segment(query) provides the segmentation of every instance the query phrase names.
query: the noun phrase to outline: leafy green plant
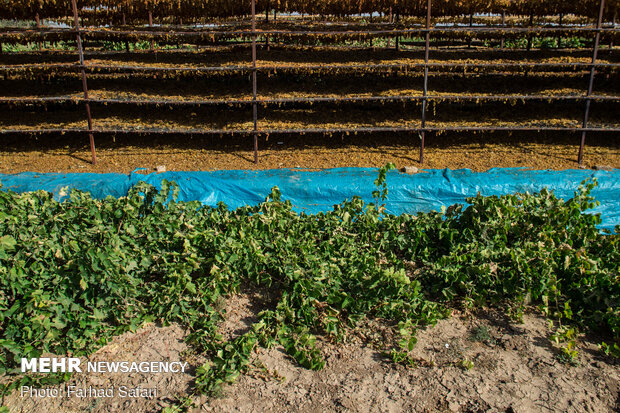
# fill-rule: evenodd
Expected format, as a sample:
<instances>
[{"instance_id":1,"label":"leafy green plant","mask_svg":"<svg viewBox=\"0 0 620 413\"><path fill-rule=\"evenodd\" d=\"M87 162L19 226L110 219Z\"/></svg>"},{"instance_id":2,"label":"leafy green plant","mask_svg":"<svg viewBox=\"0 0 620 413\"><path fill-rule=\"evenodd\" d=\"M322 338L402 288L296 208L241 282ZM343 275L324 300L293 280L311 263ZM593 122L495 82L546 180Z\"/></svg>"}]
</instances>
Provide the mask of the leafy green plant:
<instances>
[{"instance_id":1,"label":"leafy green plant","mask_svg":"<svg viewBox=\"0 0 620 413\"><path fill-rule=\"evenodd\" d=\"M387 173L391 170L395 169L396 167L394 163L389 163L379 169L379 173L377 178L374 182L378 189L373 191L372 195L377 201L377 205L381 201L385 201L387 198L388 192L386 180Z\"/></svg>"},{"instance_id":2,"label":"leafy green plant","mask_svg":"<svg viewBox=\"0 0 620 413\"><path fill-rule=\"evenodd\" d=\"M383 353L388 356L394 363L403 365L407 367L413 368L417 366L416 361L410 356L409 352L405 351L392 350L388 352Z\"/></svg>"},{"instance_id":3,"label":"leafy green plant","mask_svg":"<svg viewBox=\"0 0 620 413\"><path fill-rule=\"evenodd\" d=\"M575 365L578 364L578 354L576 341L577 335L577 330L574 328L559 327L555 333L551 335L551 340L556 344L560 346L560 352L558 355L558 359L564 363Z\"/></svg>"},{"instance_id":4,"label":"leafy green plant","mask_svg":"<svg viewBox=\"0 0 620 413\"><path fill-rule=\"evenodd\" d=\"M480 325L472 330L470 338L471 340L491 345L495 345L496 341L491 334L488 327L485 325Z\"/></svg>"},{"instance_id":5,"label":"leafy green plant","mask_svg":"<svg viewBox=\"0 0 620 413\"><path fill-rule=\"evenodd\" d=\"M617 342L620 337L620 286L617 264L620 260L620 233L602 234L597 229L601 217L584 212L596 205L590 194L596 182L581 185L573 199L563 201L544 189L541 193L469 198L466 205L454 205L445 211L394 216L378 205L388 197L387 174L393 164L380 169L374 204L365 204L359 196L335 206L332 211L310 215L295 212L275 187L263 203L230 210L223 204L211 208L196 202L177 202L179 187L164 180L160 189L140 182L125 197L97 200L75 189L60 203L45 191L20 194L1 190L0 194L0 372L10 377L6 392L25 380L66 379L62 377L20 375L16 370L18 359L48 353L84 356L106 344L111 337L153 321L184 324L189 332L186 340L208 360L197 372L193 393L215 394L249 368L256 348L279 345L302 366L317 370L325 366L319 338L338 342L363 320L374 319L394 326L395 342L386 342L383 350L396 362L415 365L410 356L417 329L449 316L454 307L498 306L519 315L527 305L537 305L548 318L566 330L558 338L572 358L576 343L569 345L577 330L595 330ZM222 303L238 292L242 284L270 290L274 302L259 313L249 332L227 341L217 330L223 316ZM189 409L191 396L170 409ZM606 345L603 350L613 354L615 347Z\"/></svg>"},{"instance_id":6,"label":"leafy green plant","mask_svg":"<svg viewBox=\"0 0 620 413\"><path fill-rule=\"evenodd\" d=\"M463 369L468 371L473 369L474 367L474 362L468 359L468 358L464 358L458 362L457 365L459 367Z\"/></svg>"},{"instance_id":7,"label":"leafy green plant","mask_svg":"<svg viewBox=\"0 0 620 413\"><path fill-rule=\"evenodd\" d=\"M614 343L610 345L605 342L602 342L600 346L601 350L607 355L610 355L617 358L620 358L620 345L619 347L617 343Z\"/></svg>"}]
</instances>

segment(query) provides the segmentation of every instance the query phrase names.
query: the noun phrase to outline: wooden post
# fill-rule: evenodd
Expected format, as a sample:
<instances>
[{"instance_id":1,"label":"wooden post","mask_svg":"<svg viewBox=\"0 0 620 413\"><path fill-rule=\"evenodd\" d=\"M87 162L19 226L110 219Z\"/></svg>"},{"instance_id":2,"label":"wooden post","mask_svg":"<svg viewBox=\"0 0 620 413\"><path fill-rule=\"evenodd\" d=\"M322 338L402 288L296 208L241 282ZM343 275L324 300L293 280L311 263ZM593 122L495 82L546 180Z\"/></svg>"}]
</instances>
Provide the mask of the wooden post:
<instances>
[{"instance_id":1,"label":"wooden post","mask_svg":"<svg viewBox=\"0 0 620 413\"><path fill-rule=\"evenodd\" d=\"M92 157L92 164L95 165L97 161L95 147L91 113L90 109L87 82L84 64L84 56L79 22L78 11L76 0L72 0L72 5L74 17L74 25L76 32L77 47L79 56L79 61L85 102L85 106L87 115L89 138Z\"/></svg>"},{"instance_id":2,"label":"wooden post","mask_svg":"<svg viewBox=\"0 0 620 413\"><path fill-rule=\"evenodd\" d=\"M593 56L588 89L587 93L585 113L584 117L583 128L586 130L589 119L589 115L591 104L591 96L593 92L594 79L595 75L595 67L597 59L599 45L604 12L605 4L605 0L601 0L598 20L597 25L597 29L594 41ZM583 166L583 159L586 136L586 131L584 130L582 134L578 158L578 162L579 166Z\"/></svg>"},{"instance_id":3,"label":"wooden post","mask_svg":"<svg viewBox=\"0 0 620 413\"><path fill-rule=\"evenodd\" d=\"M427 106L428 84L428 78L429 70L428 66L429 62L430 37L431 19L431 0L428 0L427 5L426 33L425 46L424 80L423 89L422 112L422 128L420 138L421 139L420 146L420 163L423 164L424 160L425 138L426 134L426 112Z\"/></svg>"}]
</instances>

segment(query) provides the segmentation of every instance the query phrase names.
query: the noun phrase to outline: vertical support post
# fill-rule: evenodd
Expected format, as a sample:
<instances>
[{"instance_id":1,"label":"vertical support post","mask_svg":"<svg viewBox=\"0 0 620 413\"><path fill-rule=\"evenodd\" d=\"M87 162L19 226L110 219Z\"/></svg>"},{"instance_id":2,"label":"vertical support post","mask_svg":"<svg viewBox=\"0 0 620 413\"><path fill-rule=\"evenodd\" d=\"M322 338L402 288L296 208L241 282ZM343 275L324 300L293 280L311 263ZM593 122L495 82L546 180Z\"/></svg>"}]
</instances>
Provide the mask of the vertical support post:
<instances>
[{"instance_id":1,"label":"vertical support post","mask_svg":"<svg viewBox=\"0 0 620 413\"><path fill-rule=\"evenodd\" d=\"M586 100L586 105L583 125L583 129L587 128L591 103L591 96L593 92L594 79L595 75L595 67L597 59L604 11L605 5L605 0L601 0L596 33L594 43L592 63ZM584 130L582 134L578 158L578 162L579 166L583 166L583 159L586 136L586 131Z\"/></svg>"},{"instance_id":2,"label":"vertical support post","mask_svg":"<svg viewBox=\"0 0 620 413\"><path fill-rule=\"evenodd\" d=\"M153 18L152 13L150 10L148 14L149 23L149 27L152 27L153 25ZM150 43L150 48L151 52L154 51L154 40L152 37Z\"/></svg>"},{"instance_id":3,"label":"vertical support post","mask_svg":"<svg viewBox=\"0 0 620 413\"><path fill-rule=\"evenodd\" d=\"M469 27L473 27L473 13L470 13L469 20ZM472 42L472 38L470 36L468 39L468 49L471 49Z\"/></svg>"},{"instance_id":4,"label":"vertical support post","mask_svg":"<svg viewBox=\"0 0 620 413\"><path fill-rule=\"evenodd\" d=\"M84 64L84 56L80 28L77 5L76 0L72 0L72 5L74 17L74 24L76 32L76 37L80 68L85 101L85 106L87 115L89 138L92 157L92 164L95 165L97 161L96 155L91 113L90 109L87 82Z\"/></svg>"},{"instance_id":5,"label":"vertical support post","mask_svg":"<svg viewBox=\"0 0 620 413\"><path fill-rule=\"evenodd\" d=\"M389 11L389 15L388 21L390 25L393 23L393 11L392 6L390 6ZM388 37L387 42L387 48L389 49L391 46L391 37Z\"/></svg>"},{"instance_id":6,"label":"vertical support post","mask_svg":"<svg viewBox=\"0 0 620 413\"><path fill-rule=\"evenodd\" d=\"M41 27L40 18L38 13L36 13L35 17L37 29L41 29ZM40 41L37 42L38 50L41 51L42 47L42 45Z\"/></svg>"},{"instance_id":7,"label":"vertical support post","mask_svg":"<svg viewBox=\"0 0 620 413\"><path fill-rule=\"evenodd\" d=\"M179 19L179 26L182 26L183 24L183 19L181 16ZM179 40L177 40L176 45L177 49L180 49L181 47Z\"/></svg>"},{"instance_id":8,"label":"vertical support post","mask_svg":"<svg viewBox=\"0 0 620 413\"><path fill-rule=\"evenodd\" d=\"M612 21L612 26L615 30L616 24L617 14L617 10L615 10L614 13ZM613 36L612 36L610 41L609 48L611 50L613 49L614 45L614 43Z\"/></svg>"},{"instance_id":9,"label":"vertical support post","mask_svg":"<svg viewBox=\"0 0 620 413\"><path fill-rule=\"evenodd\" d=\"M506 26L506 11L504 10L502 10L502 22L501 24L504 29ZM505 44L505 37L502 37L501 40L500 47L503 51Z\"/></svg>"},{"instance_id":10,"label":"vertical support post","mask_svg":"<svg viewBox=\"0 0 620 413\"><path fill-rule=\"evenodd\" d=\"M128 40L124 40L126 41L124 42L126 51L128 54L130 51L130 49ZM125 26L126 26L126 16L124 12L122 15L122 25Z\"/></svg>"},{"instance_id":11,"label":"vertical support post","mask_svg":"<svg viewBox=\"0 0 620 413\"><path fill-rule=\"evenodd\" d=\"M424 160L425 138L426 134L426 112L427 106L428 84L428 79L429 69L428 65L429 61L430 41L431 13L431 0L428 0L427 5L426 33L425 44L424 78L422 108L422 128L420 138L421 138L420 147L420 163L423 164Z\"/></svg>"},{"instance_id":12,"label":"vertical support post","mask_svg":"<svg viewBox=\"0 0 620 413\"><path fill-rule=\"evenodd\" d=\"M395 20L393 20L397 23L401 22L400 21L400 13L398 9L396 11ZM398 35L396 37L395 44L395 48L398 52L399 48L399 42L400 36Z\"/></svg>"},{"instance_id":13,"label":"vertical support post","mask_svg":"<svg viewBox=\"0 0 620 413\"><path fill-rule=\"evenodd\" d=\"M530 34L528 36L527 49L528 53L531 49L532 45L532 35ZM530 29L533 25L534 15L533 11L530 15L529 25Z\"/></svg>"},{"instance_id":14,"label":"vertical support post","mask_svg":"<svg viewBox=\"0 0 620 413\"><path fill-rule=\"evenodd\" d=\"M265 7L265 23L269 23L269 7L270 5L268 0L267 3ZM266 33L265 38L265 46L267 51L269 51L270 50L269 37Z\"/></svg>"},{"instance_id":15,"label":"vertical support post","mask_svg":"<svg viewBox=\"0 0 620 413\"><path fill-rule=\"evenodd\" d=\"M256 31L256 0L252 0L251 6L252 16L252 73L253 95L253 131L254 153L254 163L258 165L258 135L257 112L257 65L256 42L257 38Z\"/></svg>"},{"instance_id":16,"label":"vertical support post","mask_svg":"<svg viewBox=\"0 0 620 413\"><path fill-rule=\"evenodd\" d=\"M558 35L557 38L557 48L560 49L561 47L561 42L562 38L561 35ZM563 13L560 13L559 20L559 26L557 27L561 28L563 25Z\"/></svg>"}]
</instances>

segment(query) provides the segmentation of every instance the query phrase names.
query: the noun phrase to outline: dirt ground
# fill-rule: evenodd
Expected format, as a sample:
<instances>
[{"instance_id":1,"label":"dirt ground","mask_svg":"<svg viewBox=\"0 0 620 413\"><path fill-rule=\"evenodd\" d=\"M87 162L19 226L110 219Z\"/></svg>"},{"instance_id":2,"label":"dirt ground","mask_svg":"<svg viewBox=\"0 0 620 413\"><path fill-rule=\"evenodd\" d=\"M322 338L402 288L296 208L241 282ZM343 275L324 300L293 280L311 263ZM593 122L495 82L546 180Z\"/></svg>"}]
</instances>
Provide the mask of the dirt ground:
<instances>
[{"instance_id":1,"label":"dirt ground","mask_svg":"<svg viewBox=\"0 0 620 413\"><path fill-rule=\"evenodd\" d=\"M546 321L534 315L525 316L523 324L510 324L503 315L492 312L483 312L475 317L459 316L439 322L437 326L419 332L417 345L413 353L418 362L417 367L410 368L394 364L369 344L358 338L340 347L330 346L324 350L328 356L326 369L318 373L298 368L281 349L259 350L257 357L272 378L249 374L227 389L221 398L214 400L203 399L196 411L227 412L261 411L268 412L306 411L311 412L373 411L394 412L410 411L449 412L611 412L620 407L618 396L620 369L611 361L600 357L594 344L584 340L581 344L581 358L579 367L571 367L559 362L549 341ZM485 341L476 341L474 333L482 328L490 334ZM463 361L471 361L471 368L462 367Z\"/></svg>"},{"instance_id":2,"label":"dirt ground","mask_svg":"<svg viewBox=\"0 0 620 413\"><path fill-rule=\"evenodd\" d=\"M214 141L206 138L188 137L171 142L164 138L118 138L114 143L110 137L100 137L97 141L98 164L92 166L87 137L82 136L65 140L58 144L52 139L44 138L7 142L0 149L0 173L10 174L22 172L103 173L111 172L128 173L137 168L145 168L152 171L158 166L165 166L167 171L191 171L202 170L302 168L317 169L343 167L378 167L393 161L398 167L413 166L431 169L453 169L468 168L474 171L484 171L494 167L521 167L559 170L577 168L578 136L572 134L562 137L525 136L521 137L481 136L464 138L456 136L427 137L424 164L419 164L419 136L403 135L392 137L337 137L320 139L309 136L273 136L259 141L259 163L255 165L250 137ZM584 160L585 167L608 166L620 168L620 139L607 135L588 137Z\"/></svg>"},{"instance_id":3,"label":"dirt ground","mask_svg":"<svg viewBox=\"0 0 620 413\"><path fill-rule=\"evenodd\" d=\"M377 327L372 334L358 332L344 343L334 344L319 340L327 361L325 370L317 372L302 369L280 348L258 349L250 370L233 385L226 386L217 398L202 397L195 399L194 412L370 412L612 412L620 409L620 363L601 354L593 338L583 337L579 340L579 363L575 366L562 363L548 338L550 331L545 319L531 312L519 323L508 320L503 314L492 309L472 314L455 313L451 318L418 332L418 342L413 352L416 367L393 364L377 347L384 339L385 330ZM190 388L193 369L205 361L191 355L183 341L185 333L180 326L165 327L148 325L134 333L125 333L91 356L89 360L188 361L191 374L116 374L78 375L64 385L93 386L126 386L158 389L157 396L132 398L38 398L16 391L3 401L11 412L144 412L159 411ZM224 335L232 337L242 333L253 320L252 298L243 295L234 299L228 310L229 320L222 326Z\"/></svg>"},{"instance_id":4,"label":"dirt ground","mask_svg":"<svg viewBox=\"0 0 620 413\"><path fill-rule=\"evenodd\" d=\"M23 395L20 388L4 400L4 405L8 406L11 412L104 412L135 411L146 412L159 411L174 401L176 395L188 391L196 366L201 364L202 360L188 359L182 355L188 348L184 342L185 332L179 325L164 327L149 324L134 333L126 333L113 339L110 343L87 358L82 358L82 367L89 361L137 361L162 361L189 362L184 374L162 373L148 375L140 373L78 373L68 382L51 388L58 389L63 396L53 397L39 397L26 391ZM103 398L69 396L68 386L85 389L90 388L115 388L115 397L101 397ZM157 397L120 397L118 391L121 385L131 389L157 389Z\"/></svg>"}]
</instances>

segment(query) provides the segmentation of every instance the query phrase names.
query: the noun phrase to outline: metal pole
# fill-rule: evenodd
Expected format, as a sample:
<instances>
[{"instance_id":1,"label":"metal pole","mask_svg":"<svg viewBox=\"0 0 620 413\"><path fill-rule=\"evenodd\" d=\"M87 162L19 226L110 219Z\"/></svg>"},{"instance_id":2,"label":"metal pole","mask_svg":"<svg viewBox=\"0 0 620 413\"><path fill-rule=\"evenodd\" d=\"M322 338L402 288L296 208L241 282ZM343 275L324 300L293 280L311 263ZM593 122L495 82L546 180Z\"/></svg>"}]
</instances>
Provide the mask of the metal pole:
<instances>
[{"instance_id":1,"label":"metal pole","mask_svg":"<svg viewBox=\"0 0 620 413\"><path fill-rule=\"evenodd\" d=\"M424 162L425 135L426 119L427 98L428 92L428 77L429 71L428 66L429 60L430 38L431 14L431 0L428 0L427 7L426 31L425 48L424 80L423 90L422 113L422 123L421 127L422 129L420 137L421 138L420 147L420 163L423 164Z\"/></svg>"},{"instance_id":2,"label":"metal pole","mask_svg":"<svg viewBox=\"0 0 620 413\"><path fill-rule=\"evenodd\" d=\"M126 39L125 41L125 46L126 52L130 52L129 42ZM125 26L126 26L126 16L124 12L122 15L122 25Z\"/></svg>"},{"instance_id":3,"label":"metal pole","mask_svg":"<svg viewBox=\"0 0 620 413\"><path fill-rule=\"evenodd\" d=\"M400 23L400 13L398 8L396 11L395 21L396 23ZM398 52L399 48L399 35L397 35L396 38L395 43L395 47Z\"/></svg>"},{"instance_id":4,"label":"metal pole","mask_svg":"<svg viewBox=\"0 0 620 413\"><path fill-rule=\"evenodd\" d=\"M265 12L265 23L269 23L269 0L266 5ZM269 35L267 33L265 36L265 42L266 50L269 51L270 49L269 39Z\"/></svg>"},{"instance_id":5,"label":"metal pole","mask_svg":"<svg viewBox=\"0 0 620 413\"><path fill-rule=\"evenodd\" d=\"M473 13L470 13L469 23L469 27L473 27ZM470 36L468 39L468 49L471 49L472 39Z\"/></svg>"},{"instance_id":6,"label":"metal pole","mask_svg":"<svg viewBox=\"0 0 620 413\"><path fill-rule=\"evenodd\" d=\"M149 11L148 16L149 22L149 26L152 27L153 25L153 20L152 13L153 12ZM150 50L153 51L154 49L154 39L151 38L150 45Z\"/></svg>"},{"instance_id":7,"label":"metal pole","mask_svg":"<svg viewBox=\"0 0 620 413\"><path fill-rule=\"evenodd\" d=\"M559 27L561 28L563 25L563 13L560 13L559 20ZM561 48L561 41L562 37L558 35L557 38L557 47L558 49Z\"/></svg>"},{"instance_id":8,"label":"metal pole","mask_svg":"<svg viewBox=\"0 0 620 413\"><path fill-rule=\"evenodd\" d=\"M389 11L389 20L388 20L390 25L393 24L393 11L392 6L390 6ZM390 48L391 46L391 37L388 37L387 42L387 48Z\"/></svg>"},{"instance_id":9,"label":"metal pole","mask_svg":"<svg viewBox=\"0 0 620 413\"><path fill-rule=\"evenodd\" d=\"M181 16L179 19L179 26L182 26L183 24L183 19ZM180 49L181 48L179 40L177 40L176 45L177 49Z\"/></svg>"},{"instance_id":10,"label":"metal pole","mask_svg":"<svg viewBox=\"0 0 620 413\"><path fill-rule=\"evenodd\" d=\"M595 36L592 63L586 102L585 114L584 118L583 127L587 128L591 103L590 97L592 96L595 73L595 66L597 58L599 46L603 17L605 5L605 0L601 0L597 26L597 31ZM578 162L579 166L583 166L583 159L586 135L586 131L582 131L582 135L578 157Z\"/></svg>"},{"instance_id":11,"label":"metal pole","mask_svg":"<svg viewBox=\"0 0 620 413\"><path fill-rule=\"evenodd\" d=\"M273 20L274 26L277 20L277 2L275 7L274 5L274 13ZM276 44L278 43L277 37L275 34L273 37L273 43Z\"/></svg>"},{"instance_id":12,"label":"metal pole","mask_svg":"<svg viewBox=\"0 0 620 413\"><path fill-rule=\"evenodd\" d=\"M502 10L502 27L506 27L506 11L504 10ZM500 48L503 50L504 49L505 41L505 37L502 37L501 40Z\"/></svg>"},{"instance_id":13,"label":"metal pole","mask_svg":"<svg viewBox=\"0 0 620 413\"><path fill-rule=\"evenodd\" d=\"M258 164L258 135L257 112L257 66L256 43L257 36L256 35L256 0L252 0L251 6L252 16L252 72L253 94L253 120L254 160L255 164Z\"/></svg>"},{"instance_id":14,"label":"metal pole","mask_svg":"<svg viewBox=\"0 0 620 413\"><path fill-rule=\"evenodd\" d=\"M617 9L614 13L612 23L613 26L612 26L615 30L616 25L617 13ZM609 48L611 50L612 50L614 46L614 44L613 35L610 41Z\"/></svg>"},{"instance_id":15,"label":"metal pole","mask_svg":"<svg viewBox=\"0 0 620 413\"><path fill-rule=\"evenodd\" d=\"M531 50L532 44L533 39L531 33L528 37L527 48L528 53ZM533 12L530 14L529 27L531 27L533 26L534 14Z\"/></svg>"},{"instance_id":16,"label":"metal pole","mask_svg":"<svg viewBox=\"0 0 620 413\"><path fill-rule=\"evenodd\" d=\"M41 26L39 14L38 13L35 15L36 25L38 29L41 29ZM40 50L41 52L42 46L40 40L39 42L37 42L39 52Z\"/></svg>"},{"instance_id":17,"label":"metal pole","mask_svg":"<svg viewBox=\"0 0 620 413\"><path fill-rule=\"evenodd\" d=\"M92 164L95 165L97 161L95 147L90 106L88 102L89 97L88 92L86 75L84 65L84 56L81 37L77 5L76 0L72 0L72 4L76 34L77 46L78 51L82 82L85 101L86 99L85 106L87 115L89 136L90 145L92 157Z\"/></svg>"}]
</instances>

